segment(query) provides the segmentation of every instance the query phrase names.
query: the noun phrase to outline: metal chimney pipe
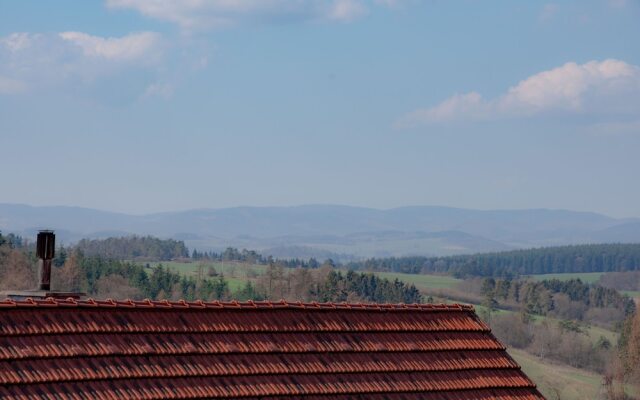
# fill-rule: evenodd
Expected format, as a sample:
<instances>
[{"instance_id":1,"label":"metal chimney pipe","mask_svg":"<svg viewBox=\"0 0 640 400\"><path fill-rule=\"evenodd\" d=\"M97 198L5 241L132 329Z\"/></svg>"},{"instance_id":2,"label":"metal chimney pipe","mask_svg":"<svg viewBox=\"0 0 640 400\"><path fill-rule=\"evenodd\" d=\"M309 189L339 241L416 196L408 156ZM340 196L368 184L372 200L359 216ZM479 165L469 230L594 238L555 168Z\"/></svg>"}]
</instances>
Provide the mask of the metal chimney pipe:
<instances>
[{"instance_id":1,"label":"metal chimney pipe","mask_svg":"<svg viewBox=\"0 0 640 400\"><path fill-rule=\"evenodd\" d=\"M41 259L42 263L40 285L39 290L50 290L51 271L52 261L55 255L55 235L53 231L49 230L40 230L37 236L37 256Z\"/></svg>"}]
</instances>

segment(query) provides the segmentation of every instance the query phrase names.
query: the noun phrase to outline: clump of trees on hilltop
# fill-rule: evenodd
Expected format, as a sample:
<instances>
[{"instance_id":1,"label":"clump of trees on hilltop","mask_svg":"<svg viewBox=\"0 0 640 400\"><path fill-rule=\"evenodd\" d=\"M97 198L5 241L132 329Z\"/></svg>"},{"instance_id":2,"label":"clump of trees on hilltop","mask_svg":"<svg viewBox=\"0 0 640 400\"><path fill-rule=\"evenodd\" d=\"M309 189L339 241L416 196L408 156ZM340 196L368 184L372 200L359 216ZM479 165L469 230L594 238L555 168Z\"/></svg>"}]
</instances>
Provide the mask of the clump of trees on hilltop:
<instances>
[{"instance_id":1,"label":"clump of trees on hilltop","mask_svg":"<svg viewBox=\"0 0 640 400\"><path fill-rule=\"evenodd\" d=\"M358 302L419 303L423 302L422 296L416 287L397 280L382 278L370 273L361 273L350 271L345 273L335 270L333 265L326 263L317 269L301 268L285 268L283 264L277 263L270 263L264 274L258 277L255 287L256 292L262 297L274 300L279 299L286 299L304 301L339 302Z\"/></svg>"},{"instance_id":2,"label":"clump of trees on hilltop","mask_svg":"<svg viewBox=\"0 0 640 400\"><path fill-rule=\"evenodd\" d=\"M621 294L614 289L585 283L578 279L562 281L557 279L538 281L485 278L482 283L480 290L483 305L494 308L501 304L512 309L521 309L530 314L545 315L552 315L559 318L573 320L589 320L606 326L622 320L633 313L636 308L633 299Z\"/></svg>"}]
</instances>

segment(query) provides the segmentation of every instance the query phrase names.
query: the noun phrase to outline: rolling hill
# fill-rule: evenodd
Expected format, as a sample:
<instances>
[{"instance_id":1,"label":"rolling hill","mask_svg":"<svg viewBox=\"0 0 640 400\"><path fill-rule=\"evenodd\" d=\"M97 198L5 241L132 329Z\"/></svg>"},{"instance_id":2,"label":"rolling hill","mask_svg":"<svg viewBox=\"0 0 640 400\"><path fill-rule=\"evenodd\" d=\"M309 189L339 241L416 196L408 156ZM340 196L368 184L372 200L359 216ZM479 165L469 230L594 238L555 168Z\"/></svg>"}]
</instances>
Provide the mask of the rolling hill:
<instances>
[{"instance_id":1,"label":"rolling hill","mask_svg":"<svg viewBox=\"0 0 640 400\"><path fill-rule=\"evenodd\" d=\"M202 209L141 215L130 215L77 207L59 206L37 207L20 204L0 204L0 230L31 236L35 230L43 228L55 229L64 242L73 242L85 237L94 238L132 234L152 235L184 240L191 248L206 249L219 249L230 246L260 249L277 249L282 256L284 248L294 248L300 254L336 254L348 257L415 255L442 255L504 250L529 247L598 242L631 242L640 240L640 219L617 219L595 213L541 209L519 210L475 210L433 206L404 207L385 210L337 205L307 205L291 207L241 207L217 209Z\"/></svg>"}]
</instances>

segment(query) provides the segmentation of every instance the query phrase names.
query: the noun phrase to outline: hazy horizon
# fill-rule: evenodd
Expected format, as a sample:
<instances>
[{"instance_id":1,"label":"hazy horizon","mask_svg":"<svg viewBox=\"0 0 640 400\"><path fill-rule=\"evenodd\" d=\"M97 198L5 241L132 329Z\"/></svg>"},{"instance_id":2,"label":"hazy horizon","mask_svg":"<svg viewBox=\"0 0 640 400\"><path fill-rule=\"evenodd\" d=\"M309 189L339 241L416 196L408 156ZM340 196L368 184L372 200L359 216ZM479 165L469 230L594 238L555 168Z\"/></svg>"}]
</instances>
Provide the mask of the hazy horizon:
<instances>
[{"instance_id":1,"label":"hazy horizon","mask_svg":"<svg viewBox=\"0 0 640 400\"><path fill-rule=\"evenodd\" d=\"M343 207L369 209L379 211L387 211L397 209L417 207L422 207L492 212L490 211L532 211L536 210L555 211L564 211L591 214L597 214L617 219L638 219L640 216L630 215L617 216L590 210L586 210L559 208L545 208L541 207L523 208L487 208L457 207L438 204L410 204L391 207L373 207L349 204L325 203L314 203L271 205L256 205L246 204L236 205L225 207L200 207L152 211L141 213L114 210L71 204L37 204L6 202L0 202L0 204L24 206L39 208L58 207L88 209L103 212L120 214L132 216L145 216L154 214L173 213L177 213L202 210L220 210L240 208L286 208L309 207Z\"/></svg>"}]
</instances>

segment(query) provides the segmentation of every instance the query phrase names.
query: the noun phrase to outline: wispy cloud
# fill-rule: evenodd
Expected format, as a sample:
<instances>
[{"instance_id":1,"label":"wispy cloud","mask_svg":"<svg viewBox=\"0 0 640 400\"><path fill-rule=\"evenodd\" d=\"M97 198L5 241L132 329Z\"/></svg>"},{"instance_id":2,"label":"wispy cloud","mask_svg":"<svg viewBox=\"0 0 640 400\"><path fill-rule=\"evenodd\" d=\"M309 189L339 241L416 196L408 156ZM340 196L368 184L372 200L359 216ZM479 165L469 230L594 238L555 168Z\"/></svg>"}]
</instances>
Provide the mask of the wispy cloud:
<instances>
[{"instance_id":1,"label":"wispy cloud","mask_svg":"<svg viewBox=\"0 0 640 400\"><path fill-rule=\"evenodd\" d=\"M177 24L185 31L196 31L255 22L264 23L290 21L301 21L318 20L350 22L367 14L371 7L379 6L392 7L396 6L404 0L106 0L107 7L114 9L130 9L135 10L148 17Z\"/></svg>"},{"instance_id":2,"label":"wispy cloud","mask_svg":"<svg viewBox=\"0 0 640 400\"><path fill-rule=\"evenodd\" d=\"M120 37L100 37L81 32L64 32L57 34L14 33L0 38L0 94L14 94L54 87L67 86L88 85L103 78L126 73L133 70L155 71L161 62L165 50L161 35L153 32L134 33Z\"/></svg>"},{"instance_id":3,"label":"wispy cloud","mask_svg":"<svg viewBox=\"0 0 640 400\"><path fill-rule=\"evenodd\" d=\"M62 39L81 48L85 56L92 57L101 58L112 61L147 62L160 56L160 34L153 32L145 32L129 34L123 37L116 38L112 37L106 38L95 36L80 32L64 32L59 34Z\"/></svg>"},{"instance_id":4,"label":"wispy cloud","mask_svg":"<svg viewBox=\"0 0 640 400\"><path fill-rule=\"evenodd\" d=\"M476 92L454 95L435 106L414 111L401 118L398 122L398 126L405 127L432 123L463 120L494 119L509 117L530 117L542 114L580 115L591 114L595 115L608 114L640 115L640 67L619 60L609 59L602 61L592 61L582 64L571 62L550 70L541 72L529 77L508 89L504 94L494 99L486 99Z\"/></svg>"}]
</instances>

